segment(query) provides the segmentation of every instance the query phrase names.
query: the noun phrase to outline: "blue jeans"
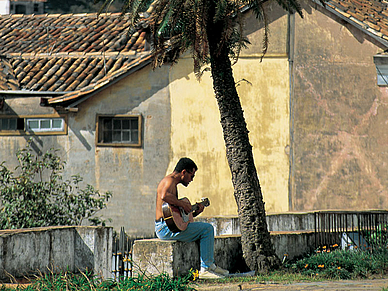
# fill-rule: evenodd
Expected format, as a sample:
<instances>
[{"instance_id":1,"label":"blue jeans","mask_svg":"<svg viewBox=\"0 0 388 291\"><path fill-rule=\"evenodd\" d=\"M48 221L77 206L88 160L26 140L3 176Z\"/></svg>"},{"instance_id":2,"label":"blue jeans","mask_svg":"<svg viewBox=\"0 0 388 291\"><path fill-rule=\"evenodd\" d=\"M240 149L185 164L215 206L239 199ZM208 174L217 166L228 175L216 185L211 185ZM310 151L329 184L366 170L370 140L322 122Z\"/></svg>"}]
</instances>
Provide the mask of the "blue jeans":
<instances>
[{"instance_id":1,"label":"blue jeans","mask_svg":"<svg viewBox=\"0 0 388 291\"><path fill-rule=\"evenodd\" d=\"M193 222L189 223L187 229L183 231L176 233L171 232L168 227L164 221L160 222L155 222L155 231L158 238L164 240L175 240L185 242L190 242L200 240L200 251L201 267L206 268L210 267L214 262L214 230L212 225L208 223L202 222Z\"/></svg>"}]
</instances>

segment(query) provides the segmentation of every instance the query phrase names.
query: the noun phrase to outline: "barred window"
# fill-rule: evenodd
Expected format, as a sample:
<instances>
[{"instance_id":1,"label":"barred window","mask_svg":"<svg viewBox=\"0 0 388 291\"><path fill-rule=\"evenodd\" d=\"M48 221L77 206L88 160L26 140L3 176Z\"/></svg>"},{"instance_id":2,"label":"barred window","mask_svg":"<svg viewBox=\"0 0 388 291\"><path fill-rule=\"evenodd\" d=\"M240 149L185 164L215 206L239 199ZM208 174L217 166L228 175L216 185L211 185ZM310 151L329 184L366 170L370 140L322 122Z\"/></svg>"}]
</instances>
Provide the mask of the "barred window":
<instances>
[{"instance_id":1,"label":"barred window","mask_svg":"<svg viewBox=\"0 0 388 291\"><path fill-rule=\"evenodd\" d=\"M97 125L98 135L97 144L106 146L110 145L115 146L141 146L141 119L140 115L133 115L129 116L121 115L116 115L114 116L98 116L97 121Z\"/></svg>"},{"instance_id":2,"label":"barred window","mask_svg":"<svg viewBox=\"0 0 388 291\"><path fill-rule=\"evenodd\" d=\"M8 118L0 118L0 131L9 131L24 130L24 118L10 117Z\"/></svg>"}]
</instances>

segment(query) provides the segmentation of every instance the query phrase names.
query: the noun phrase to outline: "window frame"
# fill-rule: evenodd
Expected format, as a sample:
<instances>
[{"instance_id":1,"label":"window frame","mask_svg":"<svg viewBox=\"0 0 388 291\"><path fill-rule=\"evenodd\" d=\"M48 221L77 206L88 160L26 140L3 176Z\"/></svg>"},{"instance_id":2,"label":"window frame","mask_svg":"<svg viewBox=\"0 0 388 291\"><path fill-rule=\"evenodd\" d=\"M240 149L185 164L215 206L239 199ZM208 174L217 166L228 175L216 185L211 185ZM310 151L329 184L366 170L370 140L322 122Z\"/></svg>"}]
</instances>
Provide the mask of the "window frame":
<instances>
[{"instance_id":1,"label":"window frame","mask_svg":"<svg viewBox=\"0 0 388 291\"><path fill-rule=\"evenodd\" d=\"M18 136L33 135L67 135L68 131L67 115L59 114L52 114L48 115L0 115L0 119L4 119L8 118L23 119L23 123L24 125L23 129L9 130L0 130L0 136L15 136L20 135ZM63 119L63 130L52 130L54 129L45 130L31 131L27 129L27 120L32 119L56 119L59 118Z\"/></svg>"},{"instance_id":2,"label":"window frame","mask_svg":"<svg viewBox=\"0 0 388 291\"><path fill-rule=\"evenodd\" d=\"M32 132L36 132L34 133L41 132L62 132L64 129L64 119L60 117L52 118L54 117L48 118L44 118L46 117L42 118L25 118L25 131ZM34 122L32 121L38 122L39 126L39 128L32 130L29 129L29 122ZM61 129L53 127L53 121L58 119L62 121ZM49 120L50 122L50 127L48 128L43 128L41 127L42 123L42 121L46 121L44 120Z\"/></svg>"},{"instance_id":3,"label":"window frame","mask_svg":"<svg viewBox=\"0 0 388 291\"><path fill-rule=\"evenodd\" d=\"M141 147L142 145L142 118L141 114L97 114L96 117L96 128L95 139L96 146L103 147ZM102 127L101 121L103 118L120 119L126 119L130 120L137 119L138 127L138 136L137 134L138 142L136 143L120 142L107 142L105 143L100 140L102 140L101 136L103 128Z\"/></svg>"},{"instance_id":4,"label":"window frame","mask_svg":"<svg viewBox=\"0 0 388 291\"><path fill-rule=\"evenodd\" d=\"M377 78L377 85L380 87L388 87L388 55L384 54L378 54L373 57L374 63L376 68Z\"/></svg>"}]
</instances>

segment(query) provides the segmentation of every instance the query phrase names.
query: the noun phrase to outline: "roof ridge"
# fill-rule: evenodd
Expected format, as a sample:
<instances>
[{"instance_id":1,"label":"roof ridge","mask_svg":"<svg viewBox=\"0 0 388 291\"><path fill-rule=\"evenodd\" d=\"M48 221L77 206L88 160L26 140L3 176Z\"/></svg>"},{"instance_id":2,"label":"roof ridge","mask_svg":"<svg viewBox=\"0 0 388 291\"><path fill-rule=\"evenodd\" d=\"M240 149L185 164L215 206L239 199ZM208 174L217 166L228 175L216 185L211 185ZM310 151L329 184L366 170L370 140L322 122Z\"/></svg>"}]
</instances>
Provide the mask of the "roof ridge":
<instances>
[{"instance_id":1,"label":"roof ridge","mask_svg":"<svg viewBox=\"0 0 388 291\"><path fill-rule=\"evenodd\" d=\"M62 17L60 18L71 17L112 17L110 16L118 17L122 16L122 12L107 12L101 13L95 12L91 12L89 13L59 13L31 14L2 14L1 13L0 18L55 18ZM123 15L130 15L130 13L126 13Z\"/></svg>"},{"instance_id":2,"label":"roof ridge","mask_svg":"<svg viewBox=\"0 0 388 291\"><path fill-rule=\"evenodd\" d=\"M48 100L49 104L53 105L58 104L65 102L76 102L80 98L91 93L97 92L106 86L110 83L128 73L132 70L136 71L138 68L142 68L144 64L150 63L153 55L149 52L143 53L143 55L122 66L122 67L107 74L102 78L80 89L72 91L61 96L52 98Z\"/></svg>"},{"instance_id":3,"label":"roof ridge","mask_svg":"<svg viewBox=\"0 0 388 291\"><path fill-rule=\"evenodd\" d=\"M88 53L82 52L75 52L51 53L7 53L0 55L8 58L12 57L13 58L44 58L67 57L76 57L80 58L85 57L104 57L110 58L115 57L126 56L141 57L149 54L149 51L141 52L131 51L123 52L119 52L92 52Z\"/></svg>"}]
</instances>

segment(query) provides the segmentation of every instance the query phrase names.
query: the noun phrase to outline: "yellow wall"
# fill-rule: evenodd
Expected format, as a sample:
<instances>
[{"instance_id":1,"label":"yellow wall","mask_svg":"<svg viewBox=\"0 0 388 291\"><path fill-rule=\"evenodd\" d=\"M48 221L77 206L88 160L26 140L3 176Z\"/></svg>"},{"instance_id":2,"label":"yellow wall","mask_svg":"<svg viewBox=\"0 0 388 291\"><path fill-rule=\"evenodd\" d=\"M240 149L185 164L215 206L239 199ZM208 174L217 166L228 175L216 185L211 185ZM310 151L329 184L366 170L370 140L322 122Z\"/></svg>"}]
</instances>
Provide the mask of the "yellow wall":
<instances>
[{"instance_id":1,"label":"yellow wall","mask_svg":"<svg viewBox=\"0 0 388 291\"><path fill-rule=\"evenodd\" d=\"M192 72L192 60L188 58L182 58L177 65L172 66L170 77L171 119L171 156L169 170L170 173L181 156L187 156L191 158L197 163L199 170L194 181L187 189L183 187L179 188L179 197L186 196L193 202L203 197L209 197L212 206L205 211L204 216L229 215L237 215L237 209L233 194L230 171L226 160L225 149L217 104L213 93L212 80L208 71L199 83ZM233 67L236 81L246 78L249 82L240 82L238 88L250 135L250 139L266 205L267 212L279 212L288 211L288 184L289 162L286 151L289 141L289 102L288 65L287 57L283 56L274 58L268 57L261 62L258 57L243 58Z\"/></svg>"}]
</instances>

